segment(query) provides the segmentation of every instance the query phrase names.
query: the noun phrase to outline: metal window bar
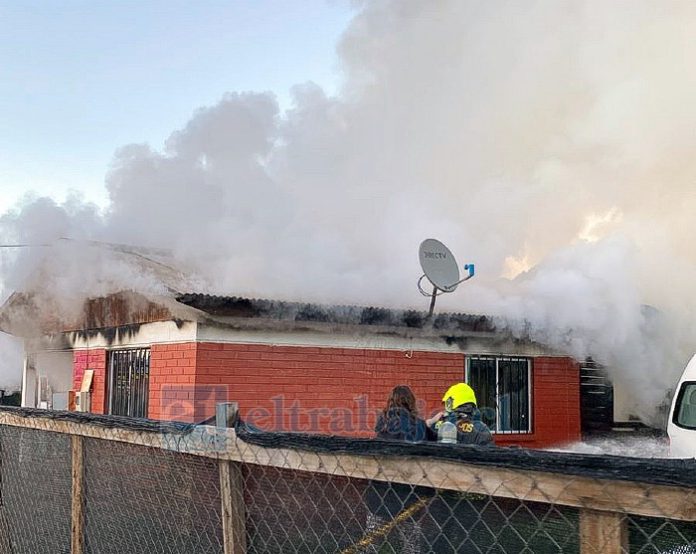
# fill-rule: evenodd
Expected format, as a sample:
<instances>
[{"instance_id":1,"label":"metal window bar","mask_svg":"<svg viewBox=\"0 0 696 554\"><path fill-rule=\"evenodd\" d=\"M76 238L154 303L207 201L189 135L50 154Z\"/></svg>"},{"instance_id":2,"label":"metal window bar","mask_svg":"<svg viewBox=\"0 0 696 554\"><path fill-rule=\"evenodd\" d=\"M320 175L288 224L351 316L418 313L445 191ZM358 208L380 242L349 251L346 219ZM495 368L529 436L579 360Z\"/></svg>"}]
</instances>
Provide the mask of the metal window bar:
<instances>
[{"instance_id":1,"label":"metal window bar","mask_svg":"<svg viewBox=\"0 0 696 554\"><path fill-rule=\"evenodd\" d=\"M472 357L467 359L467 372L465 378L474 390L476 394L483 422L494 432L497 428L498 412L496 377L496 359L492 357Z\"/></svg>"},{"instance_id":2,"label":"metal window bar","mask_svg":"<svg viewBox=\"0 0 696 554\"><path fill-rule=\"evenodd\" d=\"M613 425L614 401L613 386L603 365L588 357L580 365L580 392L581 414L581 429L584 437L597 433L610 432Z\"/></svg>"},{"instance_id":3,"label":"metal window bar","mask_svg":"<svg viewBox=\"0 0 696 554\"><path fill-rule=\"evenodd\" d=\"M531 433L530 416L531 411L530 362L527 358L502 357L497 359L498 369L498 393L499 405L507 405L506 419L499 417L498 433L507 434Z\"/></svg>"},{"instance_id":4,"label":"metal window bar","mask_svg":"<svg viewBox=\"0 0 696 554\"><path fill-rule=\"evenodd\" d=\"M121 415L133 417L147 417L148 409L149 384L150 348L113 350L109 352L110 389L109 394L109 414L114 415Z\"/></svg>"},{"instance_id":5,"label":"metal window bar","mask_svg":"<svg viewBox=\"0 0 696 554\"><path fill-rule=\"evenodd\" d=\"M499 417L498 432L506 434L515 433L528 433L531 429L529 422L529 360L525 358L498 358L498 389L499 409L503 412Z\"/></svg>"},{"instance_id":6,"label":"metal window bar","mask_svg":"<svg viewBox=\"0 0 696 554\"><path fill-rule=\"evenodd\" d=\"M527 358L483 356L469 356L467 360L465 378L476 392L483 421L497 434L523 434L530 433L532 429L531 412L532 399L531 394L531 361Z\"/></svg>"}]
</instances>

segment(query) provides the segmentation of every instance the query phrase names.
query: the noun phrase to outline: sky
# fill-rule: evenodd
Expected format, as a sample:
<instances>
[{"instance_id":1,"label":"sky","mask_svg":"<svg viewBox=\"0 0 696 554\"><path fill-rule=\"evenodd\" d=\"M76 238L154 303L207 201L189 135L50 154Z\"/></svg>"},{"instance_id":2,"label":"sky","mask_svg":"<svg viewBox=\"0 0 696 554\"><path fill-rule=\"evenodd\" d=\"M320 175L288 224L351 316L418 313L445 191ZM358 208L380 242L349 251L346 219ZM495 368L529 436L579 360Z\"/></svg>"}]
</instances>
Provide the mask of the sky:
<instances>
[{"instance_id":1,"label":"sky","mask_svg":"<svg viewBox=\"0 0 696 554\"><path fill-rule=\"evenodd\" d=\"M282 109L290 105L289 90L294 84L313 81L329 92L336 89L339 78L335 47L353 12L348 0L305 0L298 2L276 0L183 2L178 0L122 1L0 1L0 207L1 214L28 193L64 199L70 190L80 193L84 199L104 206L108 202L104 179L115 150L126 143L148 143L158 148L175 127L183 126L197 108L214 104L227 91L273 91Z\"/></svg>"}]
</instances>

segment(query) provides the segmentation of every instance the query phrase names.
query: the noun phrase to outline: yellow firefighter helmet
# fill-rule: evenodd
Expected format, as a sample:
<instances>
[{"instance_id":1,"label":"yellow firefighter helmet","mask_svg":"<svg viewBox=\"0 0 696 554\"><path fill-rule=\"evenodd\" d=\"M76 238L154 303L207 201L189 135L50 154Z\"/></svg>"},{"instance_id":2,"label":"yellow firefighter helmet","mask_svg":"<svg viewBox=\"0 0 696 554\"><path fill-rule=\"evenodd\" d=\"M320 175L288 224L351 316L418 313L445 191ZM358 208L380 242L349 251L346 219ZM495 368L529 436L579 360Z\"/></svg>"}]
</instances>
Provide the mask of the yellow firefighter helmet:
<instances>
[{"instance_id":1,"label":"yellow firefighter helmet","mask_svg":"<svg viewBox=\"0 0 696 554\"><path fill-rule=\"evenodd\" d=\"M448 411L452 411L465 404L470 403L477 404L476 396L472 388L468 385L464 383L458 383L451 386L446 392L442 399Z\"/></svg>"}]
</instances>

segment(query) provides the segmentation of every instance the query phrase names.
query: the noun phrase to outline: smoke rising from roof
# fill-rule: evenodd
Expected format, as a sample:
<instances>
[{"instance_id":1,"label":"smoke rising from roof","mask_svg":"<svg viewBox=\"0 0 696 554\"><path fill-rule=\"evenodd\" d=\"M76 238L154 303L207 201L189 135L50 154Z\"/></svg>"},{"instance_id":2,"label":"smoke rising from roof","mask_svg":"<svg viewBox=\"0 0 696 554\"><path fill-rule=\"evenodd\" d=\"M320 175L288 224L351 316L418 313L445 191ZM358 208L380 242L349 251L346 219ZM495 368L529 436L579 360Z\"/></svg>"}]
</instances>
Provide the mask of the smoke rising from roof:
<instances>
[{"instance_id":1,"label":"smoke rising from roof","mask_svg":"<svg viewBox=\"0 0 696 554\"><path fill-rule=\"evenodd\" d=\"M104 212L73 198L61 206L46 198L30 199L0 218L2 240L52 244L61 236L170 249L182 269L196 271L211 292L330 302L426 307L416 290L418 243L431 235L445 241L462 262L475 261L479 275L456 293L439 299L439 308L498 314L510 322L510 328L581 356L590 353L618 369L615 378L626 381L640 400L637 410L648 417L678 375L694 342L696 255L692 242L696 204L696 118L694 77L696 6L685 2L543 3L384 0L364 3L337 46L344 79L340 94L332 98L311 82L294 88L294 108L282 114L272 93L226 93L217 105L197 110L184 128L173 133L161 150L142 144L124 146L116 154L105 179L111 202ZM3 278L8 289L40 288L70 299L126 286L154 292L162 288L157 277L75 246L68 248L37 248L4 255Z\"/></svg>"}]
</instances>

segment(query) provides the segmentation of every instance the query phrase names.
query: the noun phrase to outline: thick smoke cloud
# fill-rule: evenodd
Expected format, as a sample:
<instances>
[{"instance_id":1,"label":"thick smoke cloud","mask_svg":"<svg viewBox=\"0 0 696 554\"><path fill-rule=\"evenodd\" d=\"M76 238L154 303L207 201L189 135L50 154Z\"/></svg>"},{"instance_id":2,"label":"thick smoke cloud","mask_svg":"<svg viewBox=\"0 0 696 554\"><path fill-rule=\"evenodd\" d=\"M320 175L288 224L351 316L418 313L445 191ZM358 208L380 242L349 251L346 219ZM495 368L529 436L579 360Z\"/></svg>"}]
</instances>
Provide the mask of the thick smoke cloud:
<instances>
[{"instance_id":1,"label":"thick smoke cloud","mask_svg":"<svg viewBox=\"0 0 696 554\"><path fill-rule=\"evenodd\" d=\"M19 339L5 333L0 332L0 387L9 393L13 392L20 389L22 356L23 352L22 343Z\"/></svg>"},{"instance_id":2,"label":"thick smoke cloud","mask_svg":"<svg viewBox=\"0 0 696 554\"><path fill-rule=\"evenodd\" d=\"M105 179L111 202L103 213L74 199L62 207L45 198L28 201L0 219L2 238L48 244L63 236L170 249L181 268L199 275L208 291L303 300L425 307L414 286L419 273L416 248L429 235L445 241L464 262L475 261L480 274L456 293L440 299L440 308L496 314L514 330L582 357L590 353L611 365L640 401L635 409L648 418L676 378L694 343L696 251L691 243L696 205L696 133L696 81L691 76L696 59L696 5L683 2L427 2L396 0L364 2L337 47L344 78L340 93L332 98L311 82L294 88L294 108L282 114L272 93L227 93L217 105L196 111L185 128L173 133L162 149L132 144L118 151ZM54 289L66 298L127 286L156 292L158 279L110 262L98 249L73 247L36 249L14 256L10 271L3 268L6 287Z\"/></svg>"}]
</instances>

